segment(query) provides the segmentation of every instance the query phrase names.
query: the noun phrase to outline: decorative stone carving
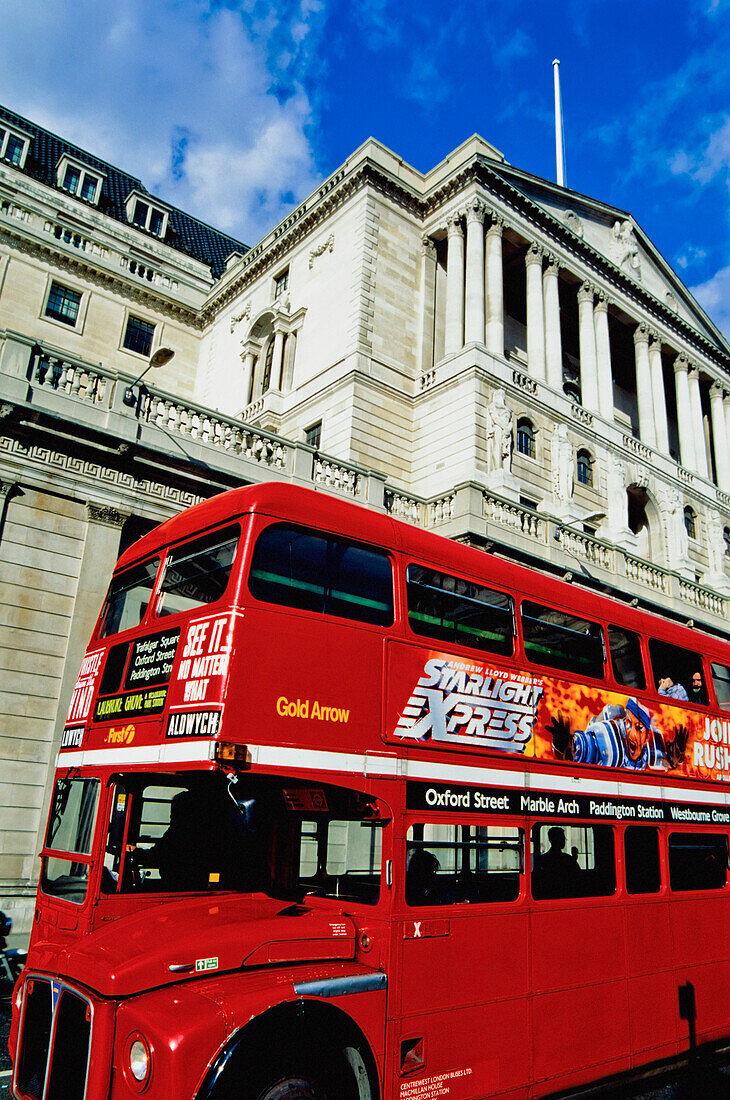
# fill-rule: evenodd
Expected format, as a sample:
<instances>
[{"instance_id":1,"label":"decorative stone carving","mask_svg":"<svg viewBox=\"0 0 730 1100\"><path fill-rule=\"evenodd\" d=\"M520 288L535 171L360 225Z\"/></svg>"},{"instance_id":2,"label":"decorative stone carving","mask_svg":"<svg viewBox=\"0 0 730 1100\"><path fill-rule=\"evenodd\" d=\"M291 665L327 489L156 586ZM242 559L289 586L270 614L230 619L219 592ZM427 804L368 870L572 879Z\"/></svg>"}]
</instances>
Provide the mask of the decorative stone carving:
<instances>
[{"instance_id":1,"label":"decorative stone carving","mask_svg":"<svg viewBox=\"0 0 730 1100\"><path fill-rule=\"evenodd\" d=\"M500 388L495 390L492 402L486 407L487 427L487 452L488 470L492 472L500 470L509 472L511 468L513 442L512 435L512 414L505 401L505 390Z\"/></svg>"},{"instance_id":2,"label":"decorative stone carving","mask_svg":"<svg viewBox=\"0 0 730 1100\"><path fill-rule=\"evenodd\" d=\"M330 233L327 239L322 244L309 251L309 261L308 266L311 271L315 259L327 252L332 252L334 247L335 238L334 233Z\"/></svg>"},{"instance_id":3,"label":"decorative stone carving","mask_svg":"<svg viewBox=\"0 0 730 1100\"><path fill-rule=\"evenodd\" d=\"M574 485L573 478L573 467L574 449L568 435L568 430L565 424L560 423L554 428L552 443L552 455L551 462L553 493L556 500L562 504L568 503L572 497Z\"/></svg>"},{"instance_id":4,"label":"decorative stone carving","mask_svg":"<svg viewBox=\"0 0 730 1100\"><path fill-rule=\"evenodd\" d=\"M237 325L244 320L248 319L250 317L251 307L250 299L244 306L240 313L231 317L230 324L230 331L232 334Z\"/></svg>"},{"instance_id":5,"label":"decorative stone carving","mask_svg":"<svg viewBox=\"0 0 730 1100\"><path fill-rule=\"evenodd\" d=\"M639 249L633 227L627 218L622 222L616 220L611 231L610 257L616 265L630 274L637 280L641 282L641 261Z\"/></svg>"},{"instance_id":6,"label":"decorative stone carving","mask_svg":"<svg viewBox=\"0 0 730 1100\"><path fill-rule=\"evenodd\" d=\"M89 522L102 524L114 527L122 527L127 517L127 515L110 506L102 506L91 503L87 503L87 514Z\"/></svg>"},{"instance_id":7,"label":"decorative stone carving","mask_svg":"<svg viewBox=\"0 0 730 1100\"><path fill-rule=\"evenodd\" d=\"M686 572L688 567L689 540L684 521L684 502L682 494L675 487L665 486L658 486L656 494L664 527L667 552L667 560L671 568Z\"/></svg>"},{"instance_id":8,"label":"decorative stone carving","mask_svg":"<svg viewBox=\"0 0 730 1100\"><path fill-rule=\"evenodd\" d=\"M435 258L436 250L436 245L434 240L429 236L422 236L421 243L422 252L426 257Z\"/></svg>"},{"instance_id":9,"label":"decorative stone carving","mask_svg":"<svg viewBox=\"0 0 730 1100\"><path fill-rule=\"evenodd\" d=\"M584 234L583 222L573 210L565 210L563 217L565 225L575 234L582 239Z\"/></svg>"}]
</instances>

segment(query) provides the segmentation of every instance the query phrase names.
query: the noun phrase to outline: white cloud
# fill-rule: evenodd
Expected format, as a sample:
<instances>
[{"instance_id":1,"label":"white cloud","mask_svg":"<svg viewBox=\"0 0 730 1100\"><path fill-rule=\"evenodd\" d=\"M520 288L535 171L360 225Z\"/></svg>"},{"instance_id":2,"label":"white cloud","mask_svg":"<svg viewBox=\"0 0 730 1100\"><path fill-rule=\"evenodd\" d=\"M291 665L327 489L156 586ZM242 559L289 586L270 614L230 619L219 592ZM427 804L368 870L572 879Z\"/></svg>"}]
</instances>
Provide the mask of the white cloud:
<instances>
[{"instance_id":1,"label":"white cloud","mask_svg":"<svg viewBox=\"0 0 730 1100\"><path fill-rule=\"evenodd\" d=\"M726 336L730 337L730 263L728 265L720 269L709 279L703 283L689 289L717 326Z\"/></svg>"},{"instance_id":2,"label":"white cloud","mask_svg":"<svg viewBox=\"0 0 730 1100\"><path fill-rule=\"evenodd\" d=\"M210 0L120 0L112 7L94 0L45 0L41 5L22 0L3 0L4 38L15 46L6 53L0 79L0 99L7 106L132 173L157 195L252 244L313 187L319 178L307 134L312 109L301 83L315 49L325 6L317 0L289 0L221 5ZM59 43L63 42L64 64L58 65Z\"/></svg>"}]
</instances>

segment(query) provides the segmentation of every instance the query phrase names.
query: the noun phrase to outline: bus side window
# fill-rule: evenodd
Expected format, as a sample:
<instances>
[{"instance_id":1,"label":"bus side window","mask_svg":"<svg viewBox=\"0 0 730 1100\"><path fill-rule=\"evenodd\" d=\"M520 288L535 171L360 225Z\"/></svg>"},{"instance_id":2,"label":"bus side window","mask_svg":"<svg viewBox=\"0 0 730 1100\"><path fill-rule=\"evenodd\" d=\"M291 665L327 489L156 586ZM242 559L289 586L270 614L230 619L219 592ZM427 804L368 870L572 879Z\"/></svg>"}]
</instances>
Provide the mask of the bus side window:
<instances>
[{"instance_id":1,"label":"bus side window","mask_svg":"<svg viewBox=\"0 0 730 1100\"><path fill-rule=\"evenodd\" d=\"M699 671L703 681L704 691L704 675L702 671L702 659L697 653L656 639L649 639L649 647L654 683L659 695L681 702L690 700L694 673ZM706 693L701 701L706 704L707 698Z\"/></svg>"},{"instance_id":2,"label":"bus side window","mask_svg":"<svg viewBox=\"0 0 730 1100\"><path fill-rule=\"evenodd\" d=\"M668 854L670 886L673 891L703 890L723 888L727 881L728 855L728 836L721 833L688 833L671 833L668 839Z\"/></svg>"},{"instance_id":3,"label":"bus side window","mask_svg":"<svg viewBox=\"0 0 730 1100\"><path fill-rule=\"evenodd\" d=\"M609 647L614 678L618 684L635 689L642 690L646 688L646 681L639 638L635 633L609 624L608 629Z\"/></svg>"},{"instance_id":4,"label":"bus side window","mask_svg":"<svg viewBox=\"0 0 730 1100\"><path fill-rule=\"evenodd\" d=\"M615 893L616 881L613 830L609 825L561 825L540 823L532 828L532 862L531 885L532 895L536 900L609 896Z\"/></svg>"},{"instance_id":5,"label":"bus side window","mask_svg":"<svg viewBox=\"0 0 730 1100\"><path fill-rule=\"evenodd\" d=\"M274 524L261 531L254 548L249 579L249 588L255 599L265 602L387 627L393 622L393 587L391 562L387 554L379 550L306 529Z\"/></svg>"},{"instance_id":6,"label":"bus side window","mask_svg":"<svg viewBox=\"0 0 730 1100\"><path fill-rule=\"evenodd\" d=\"M658 828L647 826L627 826L624 835L624 852L626 887L628 894L658 893L661 888L661 870L659 850L659 837Z\"/></svg>"},{"instance_id":7,"label":"bus side window","mask_svg":"<svg viewBox=\"0 0 730 1100\"><path fill-rule=\"evenodd\" d=\"M725 710L730 710L730 668L712 661L712 678L718 705Z\"/></svg>"},{"instance_id":8,"label":"bus side window","mask_svg":"<svg viewBox=\"0 0 730 1100\"><path fill-rule=\"evenodd\" d=\"M166 560L156 608L156 616L165 616L191 610L199 606L214 603L223 597L229 581L236 552L240 531L237 526L227 528L205 537L183 545L171 551Z\"/></svg>"},{"instance_id":9,"label":"bus side window","mask_svg":"<svg viewBox=\"0 0 730 1100\"><path fill-rule=\"evenodd\" d=\"M519 896L524 865L524 834L522 829L498 825L457 825L438 822L412 826L408 833L405 889L406 903L411 906L466 904L515 901Z\"/></svg>"},{"instance_id":10,"label":"bus side window","mask_svg":"<svg viewBox=\"0 0 730 1100\"><path fill-rule=\"evenodd\" d=\"M511 655L513 651L514 617L513 600L506 594L457 577L433 571L423 566L410 564L407 570L407 595L409 624L414 633L503 655Z\"/></svg>"},{"instance_id":11,"label":"bus side window","mask_svg":"<svg viewBox=\"0 0 730 1100\"><path fill-rule=\"evenodd\" d=\"M521 617L525 654L531 662L563 670L596 679L604 678L604 646L602 629L599 624L580 618L563 611L523 600L521 607Z\"/></svg>"}]
</instances>

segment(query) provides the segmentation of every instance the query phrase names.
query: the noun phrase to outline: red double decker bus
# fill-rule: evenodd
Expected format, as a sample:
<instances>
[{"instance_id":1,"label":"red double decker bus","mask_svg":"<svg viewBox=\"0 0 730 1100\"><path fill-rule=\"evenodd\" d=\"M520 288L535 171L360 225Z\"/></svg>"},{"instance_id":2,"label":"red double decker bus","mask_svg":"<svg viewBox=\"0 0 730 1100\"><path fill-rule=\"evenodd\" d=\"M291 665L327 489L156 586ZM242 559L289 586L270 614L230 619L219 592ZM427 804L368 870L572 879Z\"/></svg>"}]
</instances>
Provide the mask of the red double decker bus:
<instances>
[{"instance_id":1,"label":"red double decker bus","mask_svg":"<svg viewBox=\"0 0 730 1100\"><path fill-rule=\"evenodd\" d=\"M730 649L724 641L317 492L269 483L216 496L160 526L125 553L117 567L73 693L53 790L29 958L14 995L12 1093L19 1100L120 1100L127 1097L259 1100L420 1100L546 1096L681 1057L689 1041L721 1046L730 1035L728 842L730 835Z\"/></svg>"}]
</instances>

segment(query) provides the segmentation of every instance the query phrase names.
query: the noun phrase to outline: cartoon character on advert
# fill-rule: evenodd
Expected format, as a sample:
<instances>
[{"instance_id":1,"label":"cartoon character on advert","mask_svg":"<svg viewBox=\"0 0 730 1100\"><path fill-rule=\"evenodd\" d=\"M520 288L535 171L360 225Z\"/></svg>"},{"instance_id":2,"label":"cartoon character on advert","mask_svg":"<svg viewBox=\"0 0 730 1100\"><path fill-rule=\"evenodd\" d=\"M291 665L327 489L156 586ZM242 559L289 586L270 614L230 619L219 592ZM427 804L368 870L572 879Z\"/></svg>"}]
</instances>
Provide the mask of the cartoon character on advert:
<instances>
[{"instance_id":1,"label":"cartoon character on advert","mask_svg":"<svg viewBox=\"0 0 730 1100\"><path fill-rule=\"evenodd\" d=\"M648 709L635 698L629 698L625 705L607 704L598 715L592 718L584 730L571 731L568 723L560 713L545 728L552 737L553 751L556 757L578 763L636 770L674 770L683 763L689 734L687 727L683 725L675 726L673 737L669 739L655 726Z\"/></svg>"}]
</instances>

